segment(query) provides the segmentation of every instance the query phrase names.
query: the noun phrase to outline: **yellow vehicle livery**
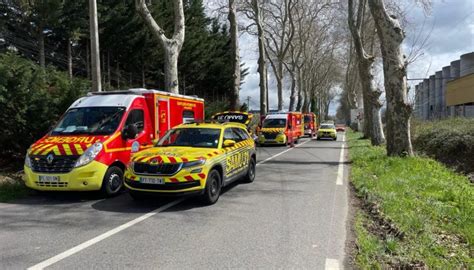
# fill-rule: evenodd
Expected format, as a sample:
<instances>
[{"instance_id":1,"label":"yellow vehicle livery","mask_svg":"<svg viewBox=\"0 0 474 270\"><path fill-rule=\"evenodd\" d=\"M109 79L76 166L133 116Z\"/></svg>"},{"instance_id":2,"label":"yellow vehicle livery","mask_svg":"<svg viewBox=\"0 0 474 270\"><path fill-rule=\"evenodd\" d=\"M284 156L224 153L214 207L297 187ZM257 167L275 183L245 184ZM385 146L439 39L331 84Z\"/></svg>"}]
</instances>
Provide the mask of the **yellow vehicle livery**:
<instances>
[{"instance_id":1,"label":"yellow vehicle livery","mask_svg":"<svg viewBox=\"0 0 474 270\"><path fill-rule=\"evenodd\" d=\"M172 129L158 142L156 146L139 152L133 155L124 176L126 188L134 199L142 199L144 194L157 193L173 195L198 193L206 204L213 204L218 200L222 187L242 178L247 182L253 182L255 178L256 158L255 143L246 130L246 126L238 123L208 124L193 123L180 125Z\"/></svg>"},{"instance_id":2,"label":"yellow vehicle livery","mask_svg":"<svg viewBox=\"0 0 474 270\"><path fill-rule=\"evenodd\" d=\"M334 124L330 124L326 123L325 124L321 124L321 125L318 131L317 139L319 140L322 138L329 138L333 140L337 140L337 133L336 128Z\"/></svg>"}]
</instances>

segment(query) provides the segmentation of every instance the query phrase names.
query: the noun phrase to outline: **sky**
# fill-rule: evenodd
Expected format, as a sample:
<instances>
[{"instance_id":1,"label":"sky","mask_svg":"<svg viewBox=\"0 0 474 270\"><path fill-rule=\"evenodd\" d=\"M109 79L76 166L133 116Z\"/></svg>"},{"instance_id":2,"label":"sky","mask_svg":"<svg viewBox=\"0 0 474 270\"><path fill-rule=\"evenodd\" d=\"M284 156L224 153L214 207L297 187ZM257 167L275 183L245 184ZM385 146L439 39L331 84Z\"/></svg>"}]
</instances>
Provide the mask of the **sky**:
<instances>
[{"instance_id":1,"label":"sky","mask_svg":"<svg viewBox=\"0 0 474 270\"><path fill-rule=\"evenodd\" d=\"M474 51L474 0L431 0L431 7L428 11L417 5L415 0L402 0L403 6L408 23L406 27L406 38L404 44L404 50L408 57L413 50L415 57L409 56L412 61L408 68L408 78L425 78L447 65L452 61L459 59L460 55ZM241 60L249 70L240 92L241 101L245 103L250 96L250 109L259 109L259 75L257 70L258 50L257 39L245 33L240 35L240 52ZM271 68L269 68L269 92L270 108L274 109L277 104L276 84L272 76ZM289 88L287 84L284 90L284 107L288 108L289 98ZM339 102L335 100L330 107L330 114L334 116ZM408 81L413 87L420 81ZM383 75L380 72L377 77L381 79Z\"/></svg>"}]
</instances>

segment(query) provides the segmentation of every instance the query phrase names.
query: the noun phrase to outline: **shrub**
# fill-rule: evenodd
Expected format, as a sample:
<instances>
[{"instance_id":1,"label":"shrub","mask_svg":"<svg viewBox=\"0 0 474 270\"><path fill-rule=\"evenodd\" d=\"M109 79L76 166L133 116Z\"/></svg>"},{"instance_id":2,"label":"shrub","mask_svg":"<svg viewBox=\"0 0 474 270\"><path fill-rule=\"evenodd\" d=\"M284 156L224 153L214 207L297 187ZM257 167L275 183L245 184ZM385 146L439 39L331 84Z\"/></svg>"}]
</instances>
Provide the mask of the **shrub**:
<instances>
[{"instance_id":1,"label":"shrub","mask_svg":"<svg viewBox=\"0 0 474 270\"><path fill-rule=\"evenodd\" d=\"M418 152L427 155L436 159L463 172L474 172L474 119L462 118L450 118L450 119L428 122L413 122L413 130L412 132L414 149Z\"/></svg>"},{"instance_id":2,"label":"shrub","mask_svg":"<svg viewBox=\"0 0 474 270\"><path fill-rule=\"evenodd\" d=\"M17 159L22 158L27 148L36 140L45 134L72 102L80 96L85 94L89 87L89 81L78 79L70 80L65 72L60 72L50 67L42 69L36 64L13 53L0 54L0 122L3 129L0 133L0 156L7 156L10 162L12 157Z\"/></svg>"}]
</instances>

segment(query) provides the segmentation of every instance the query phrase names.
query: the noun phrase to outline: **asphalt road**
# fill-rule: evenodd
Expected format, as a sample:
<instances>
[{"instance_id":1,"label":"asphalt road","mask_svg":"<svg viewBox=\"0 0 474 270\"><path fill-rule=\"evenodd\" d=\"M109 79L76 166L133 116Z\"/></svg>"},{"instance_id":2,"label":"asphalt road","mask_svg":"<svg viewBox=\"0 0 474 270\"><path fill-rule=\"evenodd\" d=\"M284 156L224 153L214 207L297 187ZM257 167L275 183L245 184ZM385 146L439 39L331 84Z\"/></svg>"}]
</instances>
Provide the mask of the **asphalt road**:
<instances>
[{"instance_id":1,"label":"asphalt road","mask_svg":"<svg viewBox=\"0 0 474 270\"><path fill-rule=\"evenodd\" d=\"M235 184L228 188L215 205L204 207L194 198L175 199L164 199L146 203L136 203L126 194L110 199L100 199L95 194L67 193L40 194L10 203L0 203L0 269L40 269L44 267L51 269L217 269L229 268L260 269L343 269L345 256L346 222L348 203L346 172L347 168L340 159L343 135L339 134L338 141L316 141L302 140L297 148L275 147L258 148L257 178L253 184Z\"/></svg>"}]
</instances>

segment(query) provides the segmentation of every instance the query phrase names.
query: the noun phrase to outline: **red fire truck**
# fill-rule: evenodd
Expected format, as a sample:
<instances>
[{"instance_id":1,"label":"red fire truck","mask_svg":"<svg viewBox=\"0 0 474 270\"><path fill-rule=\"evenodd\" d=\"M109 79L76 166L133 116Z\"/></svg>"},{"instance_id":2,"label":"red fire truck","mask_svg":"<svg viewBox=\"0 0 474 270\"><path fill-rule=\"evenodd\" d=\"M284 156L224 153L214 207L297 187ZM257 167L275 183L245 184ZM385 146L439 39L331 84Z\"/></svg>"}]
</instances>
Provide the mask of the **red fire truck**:
<instances>
[{"instance_id":1,"label":"red fire truck","mask_svg":"<svg viewBox=\"0 0 474 270\"><path fill-rule=\"evenodd\" d=\"M304 113L304 135L308 135L311 138L316 138L317 136L318 130L318 126L317 117L315 113L309 112L311 113Z\"/></svg>"},{"instance_id":2,"label":"red fire truck","mask_svg":"<svg viewBox=\"0 0 474 270\"><path fill-rule=\"evenodd\" d=\"M204 100L196 97L179 95L161 91L141 89L131 89L124 91L119 91L92 93L75 101L52 130L29 148L25 160L25 182L28 187L38 190L71 191L84 191L101 190L105 195L110 196L117 194L123 186L123 173L132 153L150 147L172 127L186 122L203 121L204 117Z\"/></svg>"}]
</instances>

